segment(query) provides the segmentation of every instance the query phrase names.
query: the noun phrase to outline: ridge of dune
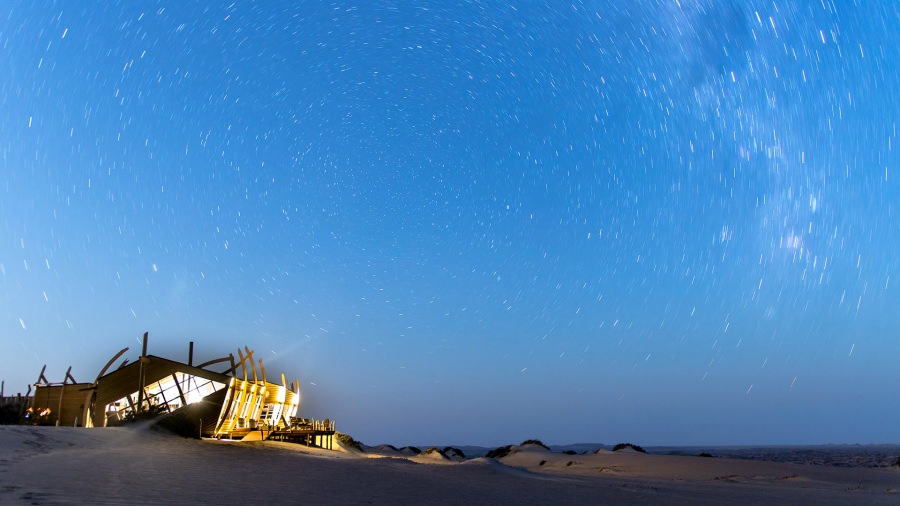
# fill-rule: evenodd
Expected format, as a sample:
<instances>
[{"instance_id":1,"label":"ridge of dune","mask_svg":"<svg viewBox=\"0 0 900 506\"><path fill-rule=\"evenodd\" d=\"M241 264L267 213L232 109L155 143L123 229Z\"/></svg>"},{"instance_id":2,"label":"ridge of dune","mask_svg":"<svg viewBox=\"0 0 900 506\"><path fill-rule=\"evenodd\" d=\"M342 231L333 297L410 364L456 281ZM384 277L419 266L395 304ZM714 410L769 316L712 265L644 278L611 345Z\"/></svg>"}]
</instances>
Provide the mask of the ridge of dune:
<instances>
[{"instance_id":1,"label":"ridge of dune","mask_svg":"<svg viewBox=\"0 0 900 506\"><path fill-rule=\"evenodd\" d=\"M896 504L899 499L900 469L843 468L721 458L615 452L575 454L553 452L538 445L511 446L511 452L500 458L480 457L459 462L448 459L438 447L413 457L373 458L376 454L336 445L334 451L283 442L262 441L250 442L186 439L139 427L92 429L55 427L5 426L0 427L0 503L73 504L158 504L163 492L168 501L230 504L250 496L261 502L292 500L322 503L364 503L420 504L423 496L434 504L556 502L591 504L604 501L620 504L757 504L761 502L835 504Z\"/></svg>"}]
</instances>

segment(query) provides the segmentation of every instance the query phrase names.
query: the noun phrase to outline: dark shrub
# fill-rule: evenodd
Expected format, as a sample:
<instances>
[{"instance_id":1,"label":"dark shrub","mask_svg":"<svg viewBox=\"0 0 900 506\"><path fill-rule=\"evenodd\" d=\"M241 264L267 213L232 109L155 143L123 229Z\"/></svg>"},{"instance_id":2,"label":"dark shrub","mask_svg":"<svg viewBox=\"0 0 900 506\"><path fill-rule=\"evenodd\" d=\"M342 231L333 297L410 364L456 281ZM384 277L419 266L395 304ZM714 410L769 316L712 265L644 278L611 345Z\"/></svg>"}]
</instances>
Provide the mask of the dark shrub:
<instances>
[{"instance_id":1,"label":"dark shrub","mask_svg":"<svg viewBox=\"0 0 900 506\"><path fill-rule=\"evenodd\" d=\"M643 453L647 453L642 447L629 443L619 443L614 446L612 452L630 449L639 452Z\"/></svg>"},{"instance_id":2,"label":"dark shrub","mask_svg":"<svg viewBox=\"0 0 900 506\"><path fill-rule=\"evenodd\" d=\"M702 452L697 456L701 457L705 457L709 458L714 456L707 452Z\"/></svg>"},{"instance_id":3,"label":"dark shrub","mask_svg":"<svg viewBox=\"0 0 900 506\"><path fill-rule=\"evenodd\" d=\"M338 432L336 431L335 436L339 443L347 447L355 449L359 451L363 451L361 443L350 436L350 435Z\"/></svg>"},{"instance_id":4,"label":"dark shrub","mask_svg":"<svg viewBox=\"0 0 900 506\"><path fill-rule=\"evenodd\" d=\"M21 423L22 419L20 406L13 404L7 404L0 407L0 425L15 425Z\"/></svg>"},{"instance_id":5,"label":"dark shrub","mask_svg":"<svg viewBox=\"0 0 900 506\"><path fill-rule=\"evenodd\" d=\"M488 451L485 457L488 458L498 459L507 456L511 452L512 446L509 445L501 447Z\"/></svg>"},{"instance_id":6,"label":"dark shrub","mask_svg":"<svg viewBox=\"0 0 900 506\"><path fill-rule=\"evenodd\" d=\"M530 439L525 441L519 446L523 446L531 444L540 446L548 450L551 450L539 440L535 439Z\"/></svg>"}]
</instances>

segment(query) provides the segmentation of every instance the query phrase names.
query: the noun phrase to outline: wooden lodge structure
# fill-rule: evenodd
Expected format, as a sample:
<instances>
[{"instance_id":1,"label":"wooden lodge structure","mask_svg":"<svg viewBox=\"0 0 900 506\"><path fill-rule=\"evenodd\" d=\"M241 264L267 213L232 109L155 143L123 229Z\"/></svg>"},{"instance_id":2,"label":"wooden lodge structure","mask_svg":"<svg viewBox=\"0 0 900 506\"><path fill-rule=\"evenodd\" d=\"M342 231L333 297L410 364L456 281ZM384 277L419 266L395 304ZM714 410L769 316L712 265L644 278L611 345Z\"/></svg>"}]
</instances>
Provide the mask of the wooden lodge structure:
<instances>
[{"instance_id":1,"label":"wooden lodge structure","mask_svg":"<svg viewBox=\"0 0 900 506\"><path fill-rule=\"evenodd\" d=\"M147 353L148 336L145 332L141 354L137 362L129 363L128 358L113 370L113 364L129 350L123 349L110 359L92 383L77 383L71 373L71 366L62 383L50 383L44 375L47 366L41 371L32 399L31 411L41 415L41 422L48 424L90 427L106 427L145 417L167 416L179 418L183 427L187 421L203 437L248 440L277 439L331 448L335 423L328 420L316 422L296 418L300 402L299 380L289 385L282 373L279 383L269 382L262 360L254 361L254 352L248 348L238 349L238 360L233 354L197 365L193 365L193 342L190 343L187 364Z\"/></svg>"}]
</instances>

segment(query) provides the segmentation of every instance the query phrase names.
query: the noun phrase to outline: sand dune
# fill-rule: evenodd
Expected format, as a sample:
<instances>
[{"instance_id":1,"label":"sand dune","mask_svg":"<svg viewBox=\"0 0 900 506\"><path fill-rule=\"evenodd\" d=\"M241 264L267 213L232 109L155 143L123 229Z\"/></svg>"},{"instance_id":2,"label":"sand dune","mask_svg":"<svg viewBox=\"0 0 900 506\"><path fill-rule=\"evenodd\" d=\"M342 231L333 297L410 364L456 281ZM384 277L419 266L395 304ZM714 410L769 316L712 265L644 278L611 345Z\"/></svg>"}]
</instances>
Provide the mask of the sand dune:
<instances>
[{"instance_id":1,"label":"sand dune","mask_svg":"<svg viewBox=\"0 0 900 506\"><path fill-rule=\"evenodd\" d=\"M757 504L761 502L827 504L900 504L900 469L840 468L742 460L614 452L580 455L558 454L536 445L514 446L503 459L481 458L455 462L438 453L409 457L387 447L387 456L370 447L366 453L340 448L335 452L278 442L248 443L183 439L139 427L96 429L9 426L0 428L0 504L122 504L199 503L233 504L308 501L323 504L457 504L462 503L547 504Z\"/></svg>"}]
</instances>

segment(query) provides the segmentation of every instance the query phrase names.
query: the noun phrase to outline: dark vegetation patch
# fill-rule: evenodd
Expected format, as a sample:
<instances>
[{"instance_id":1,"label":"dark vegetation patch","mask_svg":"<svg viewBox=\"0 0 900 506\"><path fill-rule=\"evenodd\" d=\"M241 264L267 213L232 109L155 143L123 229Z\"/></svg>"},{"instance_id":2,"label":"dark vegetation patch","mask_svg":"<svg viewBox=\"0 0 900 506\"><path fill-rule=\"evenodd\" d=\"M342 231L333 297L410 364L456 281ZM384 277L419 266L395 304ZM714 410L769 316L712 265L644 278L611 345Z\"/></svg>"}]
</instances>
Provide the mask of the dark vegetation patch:
<instances>
[{"instance_id":1,"label":"dark vegetation patch","mask_svg":"<svg viewBox=\"0 0 900 506\"><path fill-rule=\"evenodd\" d=\"M512 445L509 445L501 447L488 451L485 456L487 458L499 459L509 455L512 449Z\"/></svg>"},{"instance_id":2,"label":"dark vegetation patch","mask_svg":"<svg viewBox=\"0 0 900 506\"><path fill-rule=\"evenodd\" d=\"M613 452L625 450L630 449L642 453L647 453L642 447L629 443L619 443L614 446L612 450Z\"/></svg>"},{"instance_id":3,"label":"dark vegetation patch","mask_svg":"<svg viewBox=\"0 0 900 506\"><path fill-rule=\"evenodd\" d=\"M704 457L709 458L713 457L713 455L707 452L701 452L701 453L697 455L700 457Z\"/></svg>"},{"instance_id":4,"label":"dark vegetation patch","mask_svg":"<svg viewBox=\"0 0 900 506\"><path fill-rule=\"evenodd\" d=\"M548 450L550 450L550 448L548 447L539 440L535 439L530 439L521 443L520 447L521 446L530 445L528 444L536 445L540 446Z\"/></svg>"},{"instance_id":5,"label":"dark vegetation patch","mask_svg":"<svg viewBox=\"0 0 900 506\"><path fill-rule=\"evenodd\" d=\"M23 411L20 405L12 404L6 404L1 406L0 407L0 425L16 425L22 423L23 419Z\"/></svg>"},{"instance_id":6,"label":"dark vegetation patch","mask_svg":"<svg viewBox=\"0 0 900 506\"><path fill-rule=\"evenodd\" d=\"M353 438L349 435L344 433L336 432L335 437L339 443L346 447L355 449L359 451L363 451L362 444L358 441Z\"/></svg>"}]
</instances>

